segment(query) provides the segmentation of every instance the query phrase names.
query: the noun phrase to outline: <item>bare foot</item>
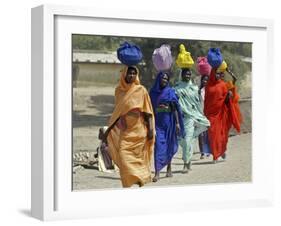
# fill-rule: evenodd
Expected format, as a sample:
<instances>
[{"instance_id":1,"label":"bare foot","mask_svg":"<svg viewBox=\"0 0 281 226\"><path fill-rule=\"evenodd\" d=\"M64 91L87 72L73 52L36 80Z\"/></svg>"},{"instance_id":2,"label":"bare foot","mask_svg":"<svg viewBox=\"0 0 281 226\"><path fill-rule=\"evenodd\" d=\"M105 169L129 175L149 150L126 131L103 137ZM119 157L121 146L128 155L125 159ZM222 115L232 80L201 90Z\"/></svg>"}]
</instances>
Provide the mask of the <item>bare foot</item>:
<instances>
[{"instance_id":1,"label":"bare foot","mask_svg":"<svg viewBox=\"0 0 281 226\"><path fill-rule=\"evenodd\" d=\"M167 171L166 176L167 177L173 177L173 175L171 171Z\"/></svg>"},{"instance_id":2,"label":"bare foot","mask_svg":"<svg viewBox=\"0 0 281 226\"><path fill-rule=\"evenodd\" d=\"M159 179L159 174L157 174L153 177L152 181L154 182L157 182Z\"/></svg>"},{"instance_id":3,"label":"bare foot","mask_svg":"<svg viewBox=\"0 0 281 226\"><path fill-rule=\"evenodd\" d=\"M184 163L184 166L182 172L184 174L188 173L188 164L186 163Z\"/></svg>"},{"instance_id":4,"label":"bare foot","mask_svg":"<svg viewBox=\"0 0 281 226\"><path fill-rule=\"evenodd\" d=\"M187 164L187 169L190 170L192 170L191 167L192 164L191 161Z\"/></svg>"},{"instance_id":5,"label":"bare foot","mask_svg":"<svg viewBox=\"0 0 281 226\"><path fill-rule=\"evenodd\" d=\"M167 166L167 170L166 177L172 177L173 176L172 173L171 168L171 164L170 162Z\"/></svg>"},{"instance_id":6,"label":"bare foot","mask_svg":"<svg viewBox=\"0 0 281 226\"><path fill-rule=\"evenodd\" d=\"M182 171L182 174L187 174L188 173L188 169L186 168L185 167Z\"/></svg>"}]
</instances>

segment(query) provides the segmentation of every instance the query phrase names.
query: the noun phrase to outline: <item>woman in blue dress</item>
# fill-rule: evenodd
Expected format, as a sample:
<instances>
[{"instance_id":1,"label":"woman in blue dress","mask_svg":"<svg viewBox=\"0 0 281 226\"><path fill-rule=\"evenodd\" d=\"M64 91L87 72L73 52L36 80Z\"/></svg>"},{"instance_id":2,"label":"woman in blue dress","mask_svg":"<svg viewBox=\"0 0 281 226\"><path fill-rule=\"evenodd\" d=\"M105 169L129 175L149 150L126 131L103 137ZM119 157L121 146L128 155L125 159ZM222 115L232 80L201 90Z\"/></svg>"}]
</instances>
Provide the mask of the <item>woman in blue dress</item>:
<instances>
[{"instance_id":1,"label":"woman in blue dress","mask_svg":"<svg viewBox=\"0 0 281 226\"><path fill-rule=\"evenodd\" d=\"M182 114L175 91L169 84L169 77L168 73L160 72L157 76L156 80L153 86L150 91L150 95L155 117L155 121L156 137L154 149L154 155L155 175L153 179L153 183L159 180L159 174L162 169L167 165L167 170L166 177L172 177L171 164L172 159L174 155L178 149L178 136L184 137L185 135Z\"/></svg>"}]
</instances>

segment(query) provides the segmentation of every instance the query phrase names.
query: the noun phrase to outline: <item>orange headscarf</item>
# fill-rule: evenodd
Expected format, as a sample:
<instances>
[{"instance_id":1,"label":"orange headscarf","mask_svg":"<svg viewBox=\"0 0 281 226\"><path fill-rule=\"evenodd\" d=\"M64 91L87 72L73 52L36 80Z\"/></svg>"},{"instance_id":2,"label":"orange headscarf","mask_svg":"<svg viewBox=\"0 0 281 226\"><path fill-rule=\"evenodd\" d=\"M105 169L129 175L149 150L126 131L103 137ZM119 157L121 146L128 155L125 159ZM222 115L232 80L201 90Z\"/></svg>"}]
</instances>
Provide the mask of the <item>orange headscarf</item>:
<instances>
[{"instance_id":1,"label":"orange headscarf","mask_svg":"<svg viewBox=\"0 0 281 226\"><path fill-rule=\"evenodd\" d=\"M127 114L130 110L138 108L141 112L144 112L153 115L153 112L150 100L146 90L141 84L140 86L139 74L139 70L135 67L137 71L137 75L135 81L132 83L126 83L125 78L127 73L128 67L126 67L122 70L121 70L119 83L115 90L115 107L109 122L109 126L110 126L121 116Z\"/></svg>"}]
</instances>

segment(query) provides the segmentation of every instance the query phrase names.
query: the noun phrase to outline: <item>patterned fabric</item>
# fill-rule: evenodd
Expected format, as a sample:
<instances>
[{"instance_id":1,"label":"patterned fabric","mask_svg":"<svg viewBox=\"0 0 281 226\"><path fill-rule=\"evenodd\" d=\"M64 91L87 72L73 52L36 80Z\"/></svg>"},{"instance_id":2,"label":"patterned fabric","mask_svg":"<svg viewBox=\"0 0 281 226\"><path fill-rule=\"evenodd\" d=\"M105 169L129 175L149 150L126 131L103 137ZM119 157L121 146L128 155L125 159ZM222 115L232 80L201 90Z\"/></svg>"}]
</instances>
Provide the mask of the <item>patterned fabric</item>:
<instances>
[{"instance_id":1,"label":"patterned fabric","mask_svg":"<svg viewBox=\"0 0 281 226\"><path fill-rule=\"evenodd\" d=\"M184 125L187 136L183 139L185 140L181 140L180 144L183 150L183 158L184 162L190 162L192 157L193 151L193 147L194 139L198 137L200 133L207 130L207 128L210 124L208 120L202 113L202 107L198 91L198 87L191 82L193 81L186 82L180 81L175 87L176 93L179 98L179 103L181 107L184 117Z\"/></svg>"}]
</instances>

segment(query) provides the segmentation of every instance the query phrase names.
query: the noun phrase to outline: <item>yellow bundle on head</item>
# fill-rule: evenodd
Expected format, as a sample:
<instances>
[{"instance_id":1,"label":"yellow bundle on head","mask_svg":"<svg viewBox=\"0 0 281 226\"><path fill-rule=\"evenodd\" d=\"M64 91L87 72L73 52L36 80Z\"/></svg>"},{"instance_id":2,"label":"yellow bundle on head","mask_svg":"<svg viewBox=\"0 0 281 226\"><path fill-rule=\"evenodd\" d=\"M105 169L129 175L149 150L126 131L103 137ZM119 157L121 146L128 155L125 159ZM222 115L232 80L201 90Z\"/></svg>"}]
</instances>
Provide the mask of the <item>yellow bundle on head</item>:
<instances>
[{"instance_id":1,"label":"yellow bundle on head","mask_svg":"<svg viewBox=\"0 0 281 226\"><path fill-rule=\"evenodd\" d=\"M176 62L177 66L181 68L191 68L193 66L194 62L191 56L190 52L187 52L184 45L180 43L179 50L180 51L177 57Z\"/></svg>"},{"instance_id":2,"label":"yellow bundle on head","mask_svg":"<svg viewBox=\"0 0 281 226\"><path fill-rule=\"evenodd\" d=\"M227 67L227 63L223 60L220 66L218 67L217 72L220 73L224 73L226 71Z\"/></svg>"}]
</instances>

